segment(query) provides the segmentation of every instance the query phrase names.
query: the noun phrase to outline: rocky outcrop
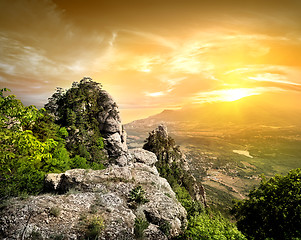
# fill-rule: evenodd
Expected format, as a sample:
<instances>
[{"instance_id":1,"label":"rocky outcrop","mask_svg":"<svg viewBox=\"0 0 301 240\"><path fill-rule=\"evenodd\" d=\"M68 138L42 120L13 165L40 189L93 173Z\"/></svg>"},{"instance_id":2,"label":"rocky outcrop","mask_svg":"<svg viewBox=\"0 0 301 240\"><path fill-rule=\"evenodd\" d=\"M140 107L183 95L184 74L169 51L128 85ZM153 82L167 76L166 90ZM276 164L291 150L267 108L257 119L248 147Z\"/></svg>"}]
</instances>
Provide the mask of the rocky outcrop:
<instances>
[{"instance_id":1,"label":"rocky outcrop","mask_svg":"<svg viewBox=\"0 0 301 240\"><path fill-rule=\"evenodd\" d=\"M3 239L29 239L32 234L39 234L44 240L53 237L63 237L59 239L84 239L89 232L89 227L94 220L101 221L103 226L97 239L136 239L134 232L136 218L144 217L150 224L144 232L145 239L166 239L178 235L185 226L186 222L186 211L176 199L175 195L167 181L159 176L157 171L152 167L143 163L144 160L137 157L139 151L135 150L135 156L136 162L132 162L132 166L118 167L110 167L104 170L97 171L80 169L73 169L61 174L48 174L46 181L48 187L55 193L60 193L60 195L48 194L37 196L33 196L21 201L16 199L10 202L8 207L3 211L0 220L1 227L0 232ZM129 192L137 186L143 186L147 202L134 205L129 202ZM160 230L161 223L167 223L171 227L168 235ZM140 153L148 155L144 150Z\"/></svg>"},{"instance_id":2,"label":"rocky outcrop","mask_svg":"<svg viewBox=\"0 0 301 240\"><path fill-rule=\"evenodd\" d=\"M85 158L90 162L100 163L107 165L116 164L120 166L125 166L127 162L124 156L127 152L126 138L126 134L122 126L117 105L109 93L102 89L101 84L95 82L90 78L83 78L79 83L74 82L71 88L65 91L60 88L53 95L45 106L46 112L53 116L57 124L67 129L68 133L66 140L66 146L73 156L78 155Z\"/></svg>"},{"instance_id":3,"label":"rocky outcrop","mask_svg":"<svg viewBox=\"0 0 301 240\"><path fill-rule=\"evenodd\" d=\"M108 152L109 156L113 159L115 159L116 163L122 166L126 165L126 163L118 159L122 156L127 152L126 138L126 134L121 123L121 120L116 102L113 99L105 90L100 90L98 95L98 99L97 101L99 106L101 106L101 111L99 111L97 119L99 123L99 128L101 133L105 140L105 147Z\"/></svg>"},{"instance_id":4,"label":"rocky outcrop","mask_svg":"<svg viewBox=\"0 0 301 240\"><path fill-rule=\"evenodd\" d=\"M189 172L189 167L185 155L181 152L180 147L176 145L174 139L168 135L167 127L161 124L156 129L149 133L149 137L147 138L143 148L154 153L157 157L158 161L156 165L159 171L160 175L170 180L170 184L174 184L176 183L186 188L194 200L202 202L206 207L206 196L204 188L202 185L198 184L194 176Z\"/></svg>"},{"instance_id":5,"label":"rocky outcrop","mask_svg":"<svg viewBox=\"0 0 301 240\"><path fill-rule=\"evenodd\" d=\"M140 238L154 240L166 240L177 236L187 226L186 211L178 201L175 194L167 180L158 174L163 160L170 165L176 166L184 170L189 168L179 148L169 136L165 127L161 126L151 133L147 143L145 149L128 149L126 143L126 134L122 127L117 105L110 95L99 87L97 83L85 78L79 84L74 83L71 89L64 93L58 92L46 107L54 116L58 123L67 128L69 135L67 142L72 151L87 155L89 161L94 161L103 150L101 144L103 138L105 151L108 155L107 169L101 170L74 169L61 173L51 173L46 176L45 187L47 194L32 196L26 199L11 199L9 203L0 208L0 239L14 239L97 239L112 240L125 239L129 240ZM195 199L205 202L205 196L195 183L192 176L184 179L182 174L179 179L183 184L192 185ZM80 114L82 118L73 118Z\"/></svg>"}]
</instances>

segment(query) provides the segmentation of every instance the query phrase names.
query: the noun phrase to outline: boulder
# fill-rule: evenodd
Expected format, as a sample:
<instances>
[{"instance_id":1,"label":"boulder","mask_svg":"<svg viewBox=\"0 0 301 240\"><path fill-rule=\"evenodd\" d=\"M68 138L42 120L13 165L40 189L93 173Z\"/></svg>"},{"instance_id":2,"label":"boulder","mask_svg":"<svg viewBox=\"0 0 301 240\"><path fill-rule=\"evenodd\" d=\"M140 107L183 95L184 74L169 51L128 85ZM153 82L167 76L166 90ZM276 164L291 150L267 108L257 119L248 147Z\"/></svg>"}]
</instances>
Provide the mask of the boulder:
<instances>
[{"instance_id":1,"label":"boulder","mask_svg":"<svg viewBox=\"0 0 301 240\"><path fill-rule=\"evenodd\" d=\"M132 161L137 162L143 163L150 166L155 166L153 165L157 162L157 158L156 155L152 152L140 148L136 148L134 149L130 149L129 152L130 156L131 154L132 160Z\"/></svg>"}]
</instances>

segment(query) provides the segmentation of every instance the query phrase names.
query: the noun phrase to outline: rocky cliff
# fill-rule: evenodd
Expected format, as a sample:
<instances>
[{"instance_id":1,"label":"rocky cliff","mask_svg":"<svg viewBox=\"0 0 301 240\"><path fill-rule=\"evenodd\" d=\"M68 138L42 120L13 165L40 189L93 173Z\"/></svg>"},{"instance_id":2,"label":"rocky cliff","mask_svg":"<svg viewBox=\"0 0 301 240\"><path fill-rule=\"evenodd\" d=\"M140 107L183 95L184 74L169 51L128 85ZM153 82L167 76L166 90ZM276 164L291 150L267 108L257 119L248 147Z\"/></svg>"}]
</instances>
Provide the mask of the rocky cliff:
<instances>
[{"instance_id":1,"label":"rocky cliff","mask_svg":"<svg viewBox=\"0 0 301 240\"><path fill-rule=\"evenodd\" d=\"M11 199L5 204L1 204L0 227L0 239L115 239L168 239L176 236L186 227L186 211L177 200L175 194L165 178L160 177L155 165L157 158L154 153L141 149L134 149L128 150L126 146L126 135L123 130L118 112L117 105L106 91L100 89L95 82L85 80L81 82L82 86L74 85L74 94L63 94L50 103L47 108L56 117L57 121L69 128L69 144L80 142L92 153L88 156L93 157L93 150L89 145L89 139L101 136L105 144L104 151L108 156L107 169L101 170L74 169L58 174L47 174L45 181L45 194L30 197L23 199L17 198ZM72 107L69 113L65 113L67 103ZM98 126L98 129L89 127L89 121L93 121L93 126ZM84 121L79 118L79 114L85 117ZM89 95L76 96L83 93ZM86 87L83 92L80 87Z\"/></svg>"},{"instance_id":2,"label":"rocky cliff","mask_svg":"<svg viewBox=\"0 0 301 240\"><path fill-rule=\"evenodd\" d=\"M179 146L175 144L175 140L168 135L167 127L161 124L156 129L149 133L149 135L143 147L143 148L156 154L158 161L156 164L161 177L162 176L167 179L172 186L179 185L184 187L189 193L194 200L201 202L206 206L206 196L205 191L203 186L198 184L194 176L190 173L188 164L185 156L181 151Z\"/></svg>"}]
</instances>

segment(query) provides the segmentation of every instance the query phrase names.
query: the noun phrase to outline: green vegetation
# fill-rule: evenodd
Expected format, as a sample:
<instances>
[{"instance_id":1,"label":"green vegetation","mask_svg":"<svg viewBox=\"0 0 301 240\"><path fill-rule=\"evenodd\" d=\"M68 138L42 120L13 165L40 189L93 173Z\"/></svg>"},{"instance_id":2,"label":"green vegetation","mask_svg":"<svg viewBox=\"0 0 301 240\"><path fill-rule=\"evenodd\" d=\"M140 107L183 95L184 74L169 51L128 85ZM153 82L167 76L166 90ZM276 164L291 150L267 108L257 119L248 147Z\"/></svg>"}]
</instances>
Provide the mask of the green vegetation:
<instances>
[{"instance_id":1,"label":"green vegetation","mask_svg":"<svg viewBox=\"0 0 301 240\"><path fill-rule=\"evenodd\" d=\"M144 234L144 230L148 228L149 224L149 223L145 218L141 217L142 218L137 218L135 219L134 230L135 237L138 239L143 239Z\"/></svg>"},{"instance_id":2,"label":"green vegetation","mask_svg":"<svg viewBox=\"0 0 301 240\"><path fill-rule=\"evenodd\" d=\"M193 186L194 179L190 173L184 170L181 159L182 157L179 147L175 145L174 139L169 136L167 136L158 131L151 132L143 147L145 149L154 152L158 158L158 162L156 164L158 170L161 176L167 179L176 194L178 200L187 211L188 225L186 230L178 237L176 239L184 240L189 239L194 240L211 239L218 240L222 239L227 240L244 240L246 239L242 233L237 229L235 225L225 218L219 213L208 209L204 209L204 205L200 202L196 201L192 197L194 193ZM159 226L162 232L164 232L168 237L170 228L169 223L164 223Z\"/></svg>"},{"instance_id":3,"label":"green vegetation","mask_svg":"<svg viewBox=\"0 0 301 240\"><path fill-rule=\"evenodd\" d=\"M105 227L103 219L101 216L95 216L92 218L87 220L86 223L86 228L85 239L94 240L94 239L98 239L99 234L100 235L104 228Z\"/></svg>"},{"instance_id":4,"label":"green vegetation","mask_svg":"<svg viewBox=\"0 0 301 240\"><path fill-rule=\"evenodd\" d=\"M43 191L45 174L63 172L72 168L81 168L104 169L103 163L105 159L103 150L104 146L103 138L100 134L98 124L95 118L97 114L95 113L97 104L92 104L90 100L97 95L100 89L94 81L84 79L78 84L73 84L72 88L65 92L59 88L46 106L46 112L43 108L39 110L34 106L25 107L14 95L5 96L4 93L11 90L5 88L0 90L0 143L1 147L0 158L0 199L25 194L37 194ZM87 114L72 113L72 109L76 109L86 102L90 108ZM75 120L71 117L76 115Z\"/></svg>"},{"instance_id":5,"label":"green vegetation","mask_svg":"<svg viewBox=\"0 0 301 240\"><path fill-rule=\"evenodd\" d=\"M184 163L182 160L182 154L178 145L176 145L175 140L171 137L166 135L161 131L152 131L149 135L145 142L143 148L156 154L158 161L156 162L156 166L161 177L165 178L169 183L174 190L179 186L183 186L189 193L190 197L194 195L194 190L193 188L195 180L194 180L192 175L184 169Z\"/></svg>"},{"instance_id":6,"label":"green vegetation","mask_svg":"<svg viewBox=\"0 0 301 240\"><path fill-rule=\"evenodd\" d=\"M170 234L171 225L168 221L164 220L163 221L159 223L159 229L168 237Z\"/></svg>"},{"instance_id":7,"label":"green vegetation","mask_svg":"<svg viewBox=\"0 0 301 240\"><path fill-rule=\"evenodd\" d=\"M128 197L130 202L135 202L139 204L147 203L149 200L145 198L145 192L141 185L138 186L131 190Z\"/></svg>"},{"instance_id":8,"label":"green vegetation","mask_svg":"<svg viewBox=\"0 0 301 240\"><path fill-rule=\"evenodd\" d=\"M195 216L190 217L187 229L184 234L180 239L211 240L246 240L246 237L236 228L235 224L231 223L228 219L226 219L219 213L214 213L207 209L207 210Z\"/></svg>"},{"instance_id":9,"label":"green vegetation","mask_svg":"<svg viewBox=\"0 0 301 240\"><path fill-rule=\"evenodd\" d=\"M291 170L286 176L277 175L269 180L263 178L259 187L249 192L248 200L237 201L232 211L238 221L237 224L239 229L250 239L273 239L277 240L284 239L294 239L301 238L301 175L301 169Z\"/></svg>"},{"instance_id":10,"label":"green vegetation","mask_svg":"<svg viewBox=\"0 0 301 240\"><path fill-rule=\"evenodd\" d=\"M93 82L91 78L83 78L79 83L75 82L73 83L71 88L66 91L61 88L57 88L56 92L52 96L49 101L45 106L46 111L55 118L55 122L61 126L65 127L68 131L68 135L66 143L66 147L71 154L72 157L80 156L82 158L76 158L74 167L86 167L86 164L90 165L94 169L104 169L103 162L104 164L105 155L103 151L104 147L104 143L100 131L101 127L98 120L100 112L104 111L104 106L99 106L99 101L103 101L106 96L101 94L101 86L99 83Z\"/></svg>"},{"instance_id":11,"label":"green vegetation","mask_svg":"<svg viewBox=\"0 0 301 240\"><path fill-rule=\"evenodd\" d=\"M212 210L208 208L204 208L201 203L193 200L186 189L183 187L178 186L175 190L175 192L179 201L186 210L188 214L187 216L188 220L188 225L186 230L179 237L175 238L179 240L184 240L188 239L193 240L205 240L209 239L216 240L222 239L227 240L244 240L246 239L242 233L237 229L237 227L226 218L222 216L220 212Z\"/></svg>"},{"instance_id":12,"label":"green vegetation","mask_svg":"<svg viewBox=\"0 0 301 240\"><path fill-rule=\"evenodd\" d=\"M1 128L0 137L1 150L0 155L0 198L11 196L20 195L22 192L31 194L35 194L41 192L43 187L44 174L51 172L60 172L69 169L68 160L68 153L64 146L64 138L65 130L52 123L47 130L45 125L49 119L46 115L44 109L38 110L34 106L24 107L20 100L16 99L14 95L4 96L2 92L10 90L2 89L0 95L0 124ZM41 132L47 132L42 135Z\"/></svg>"}]
</instances>

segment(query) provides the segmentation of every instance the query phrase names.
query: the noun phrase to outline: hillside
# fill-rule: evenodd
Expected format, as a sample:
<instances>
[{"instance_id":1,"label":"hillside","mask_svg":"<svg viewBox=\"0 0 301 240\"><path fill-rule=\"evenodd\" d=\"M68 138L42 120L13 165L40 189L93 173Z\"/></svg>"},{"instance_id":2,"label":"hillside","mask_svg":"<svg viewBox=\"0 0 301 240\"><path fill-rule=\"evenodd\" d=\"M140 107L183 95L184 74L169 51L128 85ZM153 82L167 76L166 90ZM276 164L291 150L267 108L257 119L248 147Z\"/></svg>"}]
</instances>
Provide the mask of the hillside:
<instances>
[{"instance_id":1,"label":"hillside","mask_svg":"<svg viewBox=\"0 0 301 240\"><path fill-rule=\"evenodd\" d=\"M301 142L300 106L295 106L294 98L283 98L280 105L275 106L273 101L266 100L274 98L264 98L260 96L252 96L232 102L224 102L206 103L197 107L186 107L180 110L166 110L156 115L127 124L125 128L128 134L128 144L129 148L142 146L146 137L145 130L153 129L158 124L163 123L168 127L170 134L181 147L185 154L196 179L204 185L208 196L208 201L226 208L232 205L232 198L245 198L250 189L258 184L260 175L272 176L276 174L286 174L289 170L300 167L300 161L301 155L299 149Z\"/></svg>"}]
</instances>

